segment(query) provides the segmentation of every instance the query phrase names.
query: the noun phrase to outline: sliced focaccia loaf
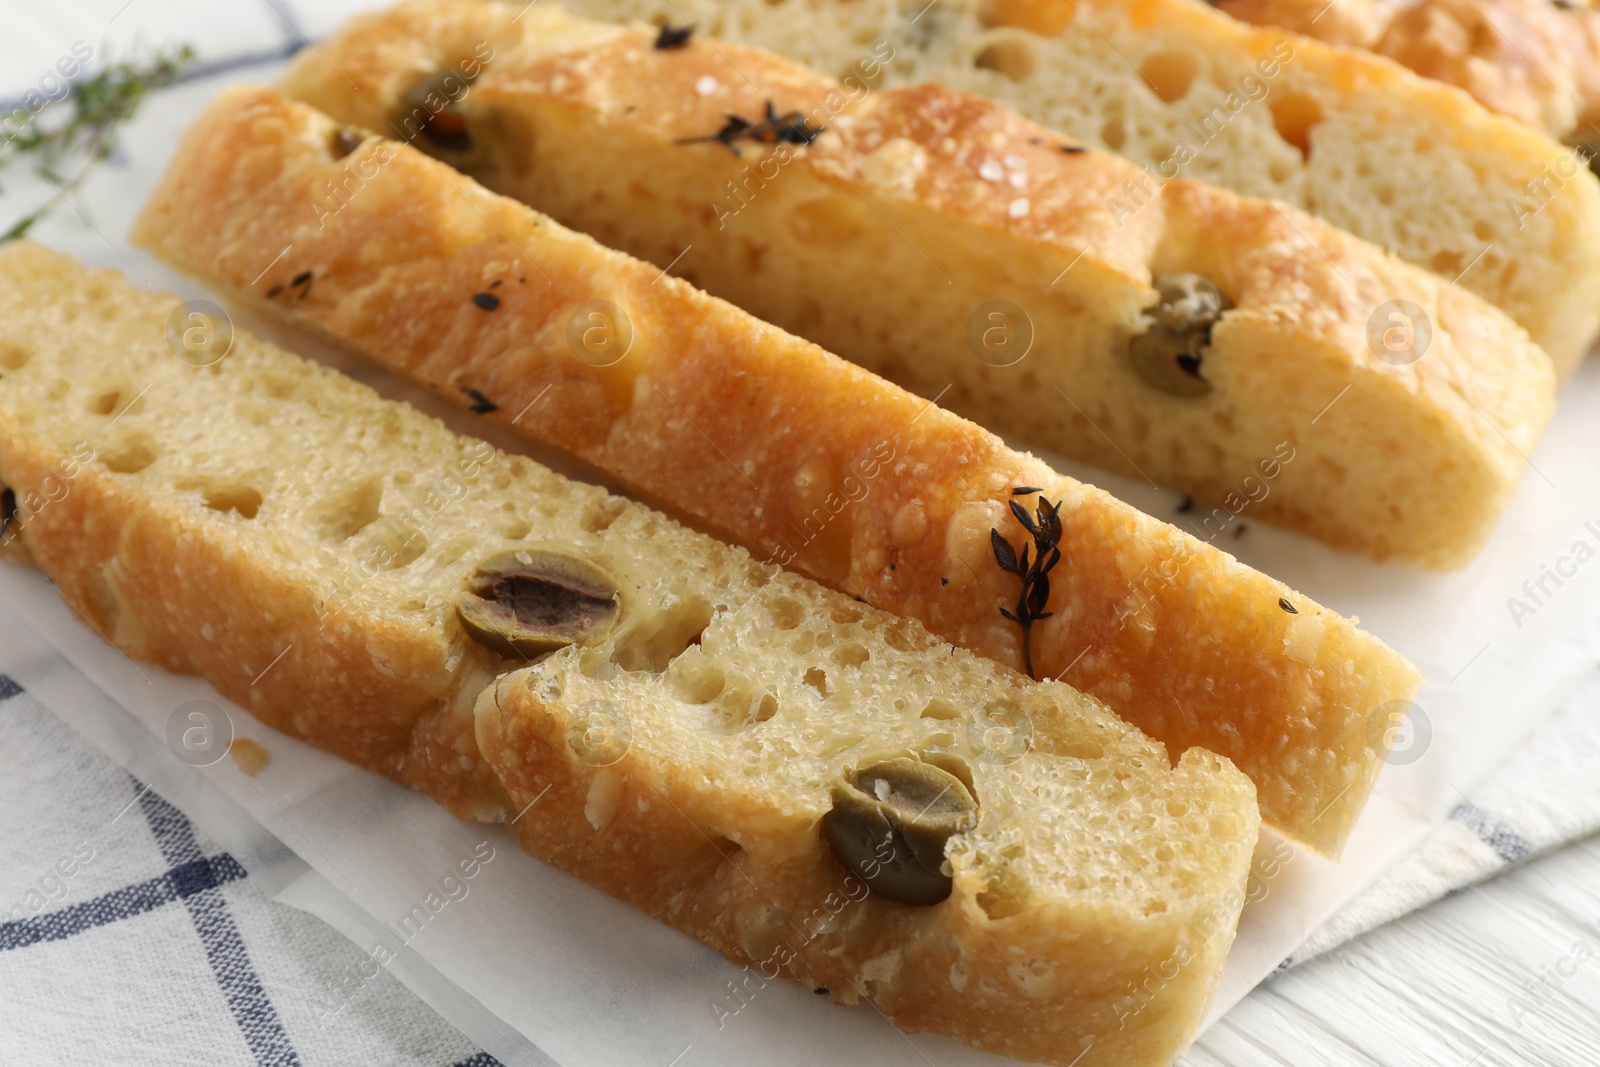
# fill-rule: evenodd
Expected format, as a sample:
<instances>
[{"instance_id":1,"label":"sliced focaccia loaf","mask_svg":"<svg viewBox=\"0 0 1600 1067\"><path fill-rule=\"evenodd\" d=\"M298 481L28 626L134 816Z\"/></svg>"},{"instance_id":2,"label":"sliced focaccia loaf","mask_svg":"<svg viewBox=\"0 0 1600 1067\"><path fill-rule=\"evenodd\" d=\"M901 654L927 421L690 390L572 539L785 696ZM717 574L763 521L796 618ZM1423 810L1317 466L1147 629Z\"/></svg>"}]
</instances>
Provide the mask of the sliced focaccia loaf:
<instances>
[{"instance_id":1,"label":"sliced focaccia loaf","mask_svg":"<svg viewBox=\"0 0 1600 1067\"><path fill-rule=\"evenodd\" d=\"M1377 639L1213 547L1013 450L984 430L641 262L608 249L402 145L365 135L263 89L239 88L220 98L190 132L136 224L133 238L176 265L234 290L531 437L567 450L637 490L769 558L922 624L946 639L1039 676L1062 678L1100 698L1176 752L1197 744L1225 754L1255 780L1266 817L1323 851L1339 851L1382 763L1372 717L1384 703L1413 695L1417 672ZM1240 471L1241 490L1259 498L1316 449L1299 435ZM1059 530L1040 525L1041 499L1058 506ZM1032 559L1002 567L1026 543ZM1394 410L1379 391L1374 411ZM1038 532L1023 529L1014 503Z\"/></svg>"},{"instance_id":2,"label":"sliced focaccia loaf","mask_svg":"<svg viewBox=\"0 0 1600 1067\"><path fill-rule=\"evenodd\" d=\"M1150 183L1181 177L1210 182L1246 196L1285 201L1474 291L1511 314L1551 356L1564 376L1600 335L1600 189L1563 146L1541 133L1377 56L1239 22L1194 0L944 0L932 6L918 0L570 0L572 11L595 17L691 23L706 34L766 47L839 77L876 60L876 80L884 86L934 82L1000 99L1041 124L1124 156L1147 170ZM730 87L742 80L731 68L722 79Z\"/></svg>"},{"instance_id":3,"label":"sliced focaccia loaf","mask_svg":"<svg viewBox=\"0 0 1600 1067\"><path fill-rule=\"evenodd\" d=\"M1280 27L1323 40L1366 48L1392 59L1423 76L1460 87L1489 109L1522 120L1572 144L1588 143L1590 160L1600 149L1594 123L1600 119L1600 15L1589 0L1421 0L1397 4L1376 0L1343 0L1331 5L1321 0L1220 0L1217 6L1234 17L1258 25Z\"/></svg>"},{"instance_id":4,"label":"sliced focaccia loaf","mask_svg":"<svg viewBox=\"0 0 1600 1067\"><path fill-rule=\"evenodd\" d=\"M422 0L362 19L300 60L285 78L290 91L344 121L399 136L400 130L485 183L613 246L675 271L709 291L1000 432L1221 505L1256 464L1289 441L1297 454L1251 514L1342 547L1443 568L1465 564L1492 530L1553 407L1553 378L1546 356L1504 315L1463 291L1305 216L1189 181L1156 186L1127 162L1101 152L1062 152L1063 139L993 102L934 87L880 90L851 101L849 87L769 53L724 42L692 41L663 50L654 31L581 21L549 7L517 13L485 0ZM467 41L488 41L494 55L439 119L411 117L414 86L454 67ZM440 146L439 122L457 125L462 147ZM739 129L729 115L773 127Z\"/></svg>"},{"instance_id":5,"label":"sliced focaccia loaf","mask_svg":"<svg viewBox=\"0 0 1600 1067\"><path fill-rule=\"evenodd\" d=\"M129 655L200 674L268 723L433 795L459 814L500 820L550 792L515 828L528 848L720 948L851 1002L869 996L897 1023L1048 1063L1167 1065L1193 1038L1232 938L1258 824L1250 783L1224 759L1194 748L1177 761L1098 702L1057 682L1038 683L930 637L924 629L779 570L644 508L468 438L333 372L256 341L181 303L27 243L0 250L0 479L21 502L15 530L70 603ZM784 959L760 953L787 928L816 931ZM1180 975L1151 991L1144 975L1179 959ZM848 900L829 924L813 919L824 900Z\"/></svg>"}]
</instances>

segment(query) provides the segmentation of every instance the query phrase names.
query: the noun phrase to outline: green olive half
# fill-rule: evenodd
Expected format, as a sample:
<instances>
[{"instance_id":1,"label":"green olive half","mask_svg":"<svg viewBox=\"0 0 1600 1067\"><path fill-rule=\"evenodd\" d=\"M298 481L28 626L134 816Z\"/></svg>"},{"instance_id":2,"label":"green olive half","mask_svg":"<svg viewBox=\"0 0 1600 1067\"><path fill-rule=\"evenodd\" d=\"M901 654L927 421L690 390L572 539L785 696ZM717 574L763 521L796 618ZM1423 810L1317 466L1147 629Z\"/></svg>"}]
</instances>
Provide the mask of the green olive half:
<instances>
[{"instance_id":1,"label":"green olive half","mask_svg":"<svg viewBox=\"0 0 1600 1067\"><path fill-rule=\"evenodd\" d=\"M840 863L864 880L874 893L887 899L914 905L933 905L949 897L953 879L943 871L946 844L952 836L976 826L978 804L966 785L952 774L929 764L903 757L870 765L835 783L832 789L833 808L822 818L822 832Z\"/></svg>"},{"instance_id":2,"label":"green olive half","mask_svg":"<svg viewBox=\"0 0 1600 1067\"><path fill-rule=\"evenodd\" d=\"M1193 398L1209 394L1214 387L1201 373L1203 359L1215 323L1232 305L1218 287L1208 279L1194 273L1174 273L1158 276L1154 279L1159 301L1144 314L1149 327L1129 340L1129 353L1133 369L1143 381L1159 391L1178 397Z\"/></svg>"},{"instance_id":3,"label":"green olive half","mask_svg":"<svg viewBox=\"0 0 1600 1067\"><path fill-rule=\"evenodd\" d=\"M462 624L472 639L506 656L525 657L537 656L603 633L614 623L618 610L617 584L605 571L585 559L550 549L525 549L498 555L482 563L467 580L467 588L457 596L455 605Z\"/></svg>"},{"instance_id":4,"label":"green olive half","mask_svg":"<svg viewBox=\"0 0 1600 1067\"><path fill-rule=\"evenodd\" d=\"M461 169L475 165L484 155L484 146L471 129L459 102L468 94L473 79L457 69L446 68L424 76L410 86L398 101L392 123L406 142Z\"/></svg>"}]
</instances>

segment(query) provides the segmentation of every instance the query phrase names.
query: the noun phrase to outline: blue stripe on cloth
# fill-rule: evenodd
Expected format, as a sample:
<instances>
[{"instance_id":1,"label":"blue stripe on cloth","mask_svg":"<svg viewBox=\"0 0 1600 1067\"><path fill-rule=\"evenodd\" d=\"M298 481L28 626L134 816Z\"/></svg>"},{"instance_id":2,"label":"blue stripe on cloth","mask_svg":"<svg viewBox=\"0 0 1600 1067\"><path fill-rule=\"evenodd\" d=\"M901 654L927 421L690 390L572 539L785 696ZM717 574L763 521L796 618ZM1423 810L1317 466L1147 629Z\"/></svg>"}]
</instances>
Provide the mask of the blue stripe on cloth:
<instances>
[{"instance_id":1,"label":"blue stripe on cloth","mask_svg":"<svg viewBox=\"0 0 1600 1067\"><path fill-rule=\"evenodd\" d=\"M6 675L0 674L0 700L6 700L16 696L23 692L22 687L14 680Z\"/></svg>"},{"instance_id":2,"label":"blue stripe on cloth","mask_svg":"<svg viewBox=\"0 0 1600 1067\"><path fill-rule=\"evenodd\" d=\"M301 28L291 9L290 0L264 0L272 16L292 39L298 44L305 44L309 39Z\"/></svg>"},{"instance_id":3,"label":"blue stripe on cloth","mask_svg":"<svg viewBox=\"0 0 1600 1067\"><path fill-rule=\"evenodd\" d=\"M456 1063L450 1067L503 1067L500 1061L486 1052L481 1051Z\"/></svg>"},{"instance_id":4,"label":"blue stripe on cloth","mask_svg":"<svg viewBox=\"0 0 1600 1067\"><path fill-rule=\"evenodd\" d=\"M224 854L214 858L201 858L174 868L160 876L54 912L0 924L0 951L27 947L34 944L64 939L87 930L148 912L172 902L244 877L247 873L231 856Z\"/></svg>"},{"instance_id":5,"label":"blue stripe on cloth","mask_svg":"<svg viewBox=\"0 0 1600 1067\"><path fill-rule=\"evenodd\" d=\"M285 60L295 54L307 41L303 38L267 49L238 54L213 60L202 60L189 65L169 84L178 85L253 66ZM0 117L20 110L34 113L34 109L28 105L29 93L21 97L0 101Z\"/></svg>"},{"instance_id":6,"label":"blue stripe on cloth","mask_svg":"<svg viewBox=\"0 0 1600 1067\"><path fill-rule=\"evenodd\" d=\"M1531 851L1529 843L1511 827L1469 802L1463 802L1450 813L1449 820L1460 822L1473 832L1507 864L1515 864L1527 858Z\"/></svg>"},{"instance_id":7,"label":"blue stripe on cloth","mask_svg":"<svg viewBox=\"0 0 1600 1067\"><path fill-rule=\"evenodd\" d=\"M239 931L217 886L195 884L193 892L180 894L220 987L246 1043L261 1067L299 1067L300 1060L276 1010L255 971ZM153 791L145 791L139 800L160 850L174 872L189 869L204 856L189 819Z\"/></svg>"}]
</instances>

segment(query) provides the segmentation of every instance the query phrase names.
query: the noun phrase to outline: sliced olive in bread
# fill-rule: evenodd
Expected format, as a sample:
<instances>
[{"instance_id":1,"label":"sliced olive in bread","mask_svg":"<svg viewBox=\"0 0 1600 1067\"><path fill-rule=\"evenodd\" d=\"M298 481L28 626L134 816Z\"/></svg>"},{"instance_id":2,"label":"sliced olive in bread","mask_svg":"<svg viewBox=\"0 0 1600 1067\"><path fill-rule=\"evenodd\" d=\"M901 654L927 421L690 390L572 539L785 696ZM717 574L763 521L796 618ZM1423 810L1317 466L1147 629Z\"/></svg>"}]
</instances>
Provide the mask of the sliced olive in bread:
<instances>
[{"instance_id":1,"label":"sliced olive in bread","mask_svg":"<svg viewBox=\"0 0 1600 1067\"><path fill-rule=\"evenodd\" d=\"M166 325L183 303L21 241L0 249L0 340L26 355L0 379L0 481L27 503L20 536L66 600L129 656L201 675L264 722L432 795L460 815L502 821L543 795L538 815L512 827L525 847L726 953L849 1002L868 997L895 1022L1039 1062L1158 1067L1180 1055L1197 1029L1235 930L1258 824L1251 783L1226 760L1196 748L1179 758L1064 683L1040 683L935 639L922 628L771 566L650 510L470 439L333 371L236 332L228 354L204 368L187 365L168 347ZM874 877L822 828L854 819L833 789L843 781L893 810ZM456 617L463 588L513 602L511 648L485 646ZM1023 752L995 751L972 724L996 702L1029 719L1036 744ZM573 640L530 664L516 647L523 629L549 628L551 615ZM610 587L623 605L610 626L591 625ZM1140 982L1180 957L1184 964L1152 994ZM806 938L821 908L837 920ZM930 891L948 866L949 895Z\"/></svg>"}]
</instances>

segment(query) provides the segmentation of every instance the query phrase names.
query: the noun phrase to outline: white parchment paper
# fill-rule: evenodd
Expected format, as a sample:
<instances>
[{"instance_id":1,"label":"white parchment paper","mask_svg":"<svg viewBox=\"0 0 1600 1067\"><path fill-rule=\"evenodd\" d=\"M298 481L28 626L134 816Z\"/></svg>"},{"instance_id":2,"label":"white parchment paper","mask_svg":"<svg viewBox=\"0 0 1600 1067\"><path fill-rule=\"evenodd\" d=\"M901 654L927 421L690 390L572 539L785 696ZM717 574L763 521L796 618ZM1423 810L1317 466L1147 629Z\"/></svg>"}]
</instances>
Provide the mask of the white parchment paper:
<instances>
[{"instance_id":1,"label":"white parchment paper","mask_svg":"<svg viewBox=\"0 0 1600 1067\"><path fill-rule=\"evenodd\" d=\"M501 828L459 823L424 798L262 727L237 707L227 706L236 732L264 744L273 758L264 773L248 779L229 760L198 771L172 758L163 739L173 710L190 699L226 704L206 683L129 662L76 619L37 572L0 564L0 666L102 748L151 781L214 836L272 871L281 900L321 915L502 1060L519 1064L810 1064L822 1062L897 1064L1002 1062L933 1035L901 1035L870 1006L842 1009L785 983L768 982L515 848ZM1429 680L1343 861L1337 865L1270 836L1259 849L1254 887L1212 1016L1226 1010L1290 954L1307 933L1408 850L1575 688L1600 656L1600 559L1586 558L1600 549L1600 366L1590 363L1566 389L1561 412L1534 457L1502 528L1470 567L1445 577L1362 560L1262 526L1245 510L1216 543L1363 624L1421 665ZM35 236L88 261L121 268L138 283L192 296L210 295L125 245L127 223L166 162L177 133L228 80L270 81L277 69L264 64L181 86L159 95L124 139L121 155ZM1175 495L1063 462L1059 468L1104 486L1160 518L1183 523ZM411 399L470 433L482 426L364 368L349 368L390 395ZM308 354L350 367L325 351L238 313L235 321ZM49 189L19 179L0 202L12 216ZM348 989L307 991L334 1015ZM298 860L249 835L263 827ZM473 877L459 878L463 863L476 860Z\"/></svg>"}]
</instances>

